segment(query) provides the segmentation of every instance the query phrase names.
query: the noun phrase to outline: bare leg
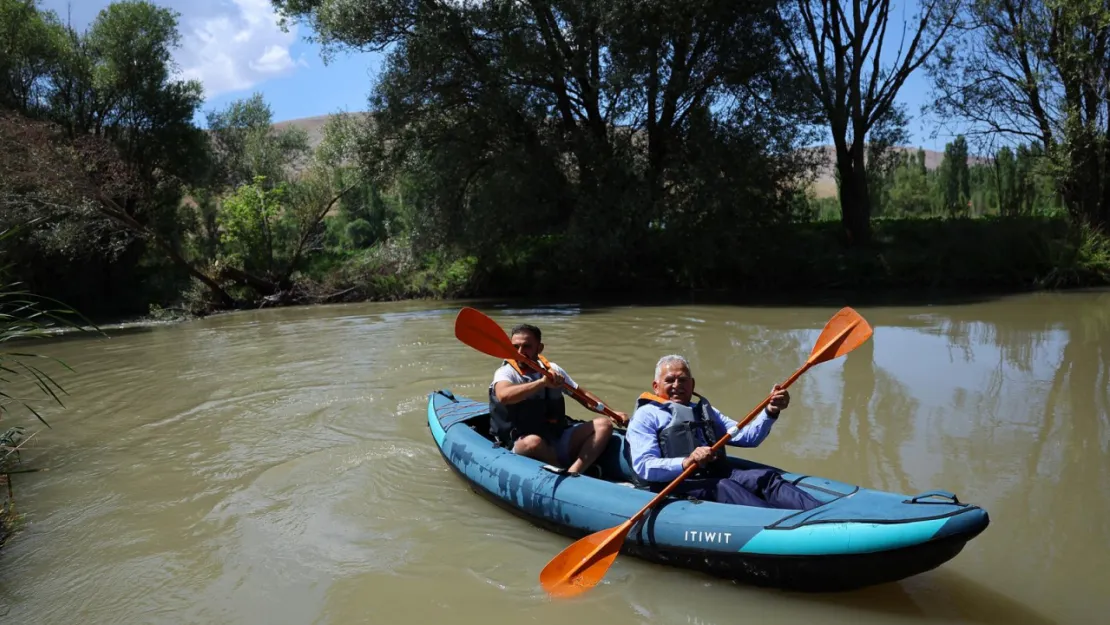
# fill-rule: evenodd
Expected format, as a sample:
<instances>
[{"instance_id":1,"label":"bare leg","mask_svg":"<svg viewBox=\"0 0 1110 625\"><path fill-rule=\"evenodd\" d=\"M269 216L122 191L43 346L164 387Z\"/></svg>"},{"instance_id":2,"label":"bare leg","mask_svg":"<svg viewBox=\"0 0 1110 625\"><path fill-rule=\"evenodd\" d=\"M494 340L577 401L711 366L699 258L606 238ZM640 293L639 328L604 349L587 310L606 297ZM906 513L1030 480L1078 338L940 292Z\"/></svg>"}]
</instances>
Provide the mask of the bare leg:
<instances>
[{"instance_id":1,"label":"bare leg","mask_svg":"<svg viewBox=\"0 0 1110 625\"><path fill-rule=\"evenodd\" d=\"M527 435L517 439L514 445L513 453L519 455L535 459L548 464L554 465L558 465L557 455L554 448L537 435Z\"/></svg>"},{"instance_id":2,"label":"bare leg","mask_svg":"<svg viewBox=\"0 0 1110 625\"><path fill-rule=\"evenodd\" d=\"M612 431L612 425L608 417L599 417L589 423L575 429L572 433L569 448L569 457L577 457L567 470L580 473L591 465L599 456L609 442Z\"/></svg>"}]
</instances>

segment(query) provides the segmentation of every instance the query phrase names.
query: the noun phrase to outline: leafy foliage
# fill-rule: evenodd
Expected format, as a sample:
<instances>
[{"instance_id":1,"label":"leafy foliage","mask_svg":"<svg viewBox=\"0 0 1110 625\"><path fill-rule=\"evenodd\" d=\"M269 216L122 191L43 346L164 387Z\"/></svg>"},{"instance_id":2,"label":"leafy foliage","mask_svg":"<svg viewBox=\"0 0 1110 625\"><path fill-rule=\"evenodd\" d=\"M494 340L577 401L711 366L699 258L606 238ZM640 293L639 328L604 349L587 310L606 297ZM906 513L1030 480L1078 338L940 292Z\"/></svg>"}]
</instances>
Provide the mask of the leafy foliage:
<instances>
[{"instance_id":1,"label":"leafy foliage","mask_svg":"<svg viewBox=\"0 0 1110 625\"><path fill-rule=\"evenodd\" d=\"M83 33L63 25L54 14L19 0L4 0L0 14L0 31L30 34L14 38L6 78L3 136L5 172L0 175L10 180L21 178L20 186L3 185L0 199L10 211L0 212L0 228L31 220L42 225L30 237L21 237L15 245L29 262L17 263L14 278L47 295L74 295L94 309L114 299L83 287L88 284L115 284L124 302L165 295L146 288L155 283L142 267L186 281L197 273L177 250L188 229L179 205L185 186L200 179L207 168L207 138L191 121L201 101L200 83L173 79L172 51L179 43L176 13L147 2L131 0L109 4ZM93 170L81 160L95 143L113 151L111 171Z\"/></svg>"},{"instance_id":2,"label":"leafy foliage","mask_svg":"<svg viewBox=\"0 0 1110 625\"><path fill-rule=\"evenodd\" d=\"M266 188L265 176L256 176L253 183L241 186L223 200L222 208L217 219L221 231L220 238L221 248L227 260L241 266L244 270L260 274L275 271L275 239L280 242L285 239L278 220L283 197L286 193L285 187Z\"/></svg>"},{"instance_id":3,"label":"leafy foliage","mask_svg":"<svg viewBox=\"0 0 1110 625\"><path fill-rule=\"evenodd\" d=\"M288 179L290 168L303 162L310 154L307 133L302 129L295 127L277 131L273 126L272 111L258 92L246 99L233 101L222 111L210 111L207 116L207 122L212 141L214 168L211 185L217 188L234 188L240 185L257 182L260 177L268 186L280 184Z\"/></svg>"},{"instance_id":4,"label":"leafy foliage","mask_svg":"<svg viewBox=\"0 0 1110 625\"><path fill-rule=\"evenodd\" d=\"M563 251L549 261L576 287L596 288L600 277L585 269L603 264L623 273L639 272L638 245L658 227L691 238L735 239L755 224L787 220L805 168L804 159L793 149L804 136L808 102L798 99L775 37L774 2L739 3L718 1L645 3L612 0L604 2L452 3L371 2L359 6L338 2L277 2L290 16L310 21L328 44L390 50L388 64L372 93L373 118L367 119L359 162L381 189L398 198L397 211L415 247L477 258L481 267L504 262L507 249L536 237L559 236ZM698 266L677 268L680 273L699 274Z\"/></svg>"},{"instance_id":5,"label":"leafy foliage","mask_svg":"<svg viewBox=\"0 0 1110 625\"><path fill-rule=\"evenodd\" d=\"M942 117L965 124L967 133L982 144L1035 142L1046 158L1056 190L1073 217L1103 231L1110 226L1110 148L1110 100L1106 96L1110 81L1110 8L1105 3L1086 0L1032 0L1016 3L999 0L976 0L967 4L960 31L948 41L944 52L930 66L937 98L933 109Z\"/></svg>"},{"instance_id":6,"label":"leafy foliage","mask_svg":"<svg viewBox=\"0 0 1110 625\"><path fill-rule=\"evenodd\" d=\"M329 55L346 47L385 51L385 70L369 85L369 112L331 115L321 131L274 123L270 105L257 93L206 113L207 129L194 124L203 96L199 83L177 80L172 55L180 43L176 13L143 0L114 1L81 33L30 1L0 0L0 228L33 220L35 227L0 243L23 290L91 307L100 315L137 314L162 306L204 313L212 309L359 298L656 290L748 288L806 288L811 266L784 261L824 249L829 285L850 281L842 272L877 270L863 261L845 262L831 251L846 241L866 244L873 220L908 218L906 231L884 223L877 231L896 234L906 258L934 244L911 233L965 232L963 217L1033 218L1065 206L1090 229L1041 233L1059 248L1095 251L1055 255L1068 278L1098 280L1099 245L1105 151L1101 8L1074 0L1060 0L1056 22L1035 19L1045 7L1033 2L1017 21L1027 32L1012 32L987 9L1017 10L990 0L927 0L910 20L906 47L891 59L900 19L888 1L822 3L798 0L660 2L555 0L518 3L417 0L272 0L286 20L308 22ZM985 147L971 131L952 142L938 167L905 147L911 112L893 102L908 76L931 57L952 120L978 111L991 120L1021 117L1022 140ZM838 196L816 199L808 188L822 159L811 147L825 133L833 138ZM1026 53L1056 73L1022 78L1010 50ZM1008 75L1007 88L975 91L973 81ZM887 241L873 241L857 253L888 255ZM932 282L934 277L907 261L907 276ZM1024 265L1029 283L1044 275L1042 266ZM1029 231L990 222L1002 232L1025 238ZM951 226L922 225L934 216L952 220ZM1011 73L973 73L975 63ZM1031 104L1034 94L1047 106L1041 116Z\"/></svg>"}]
</instances>

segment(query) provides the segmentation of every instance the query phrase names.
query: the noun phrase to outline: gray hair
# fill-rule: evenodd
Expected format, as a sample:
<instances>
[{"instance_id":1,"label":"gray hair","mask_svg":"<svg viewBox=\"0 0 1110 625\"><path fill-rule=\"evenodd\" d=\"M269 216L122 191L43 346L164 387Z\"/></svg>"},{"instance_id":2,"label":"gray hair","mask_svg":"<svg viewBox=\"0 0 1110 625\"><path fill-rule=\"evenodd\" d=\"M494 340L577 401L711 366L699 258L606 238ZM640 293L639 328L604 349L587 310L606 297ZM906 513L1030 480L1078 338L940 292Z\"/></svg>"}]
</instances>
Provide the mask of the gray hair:
<instances>
[{"instance_id":1,"label":"gray hair","mask_svg":"<svg viewBox=\"0 0 1110 625\"><path fill-rule=\"evenodd\" d=\"M692 376L692 370L688 362L683 356L676 354L672 354L664 356L658 360L655 370L655 379L659 379L661 376L664 368L672 364L681 364Z\"/></svg>"}]
</instances>

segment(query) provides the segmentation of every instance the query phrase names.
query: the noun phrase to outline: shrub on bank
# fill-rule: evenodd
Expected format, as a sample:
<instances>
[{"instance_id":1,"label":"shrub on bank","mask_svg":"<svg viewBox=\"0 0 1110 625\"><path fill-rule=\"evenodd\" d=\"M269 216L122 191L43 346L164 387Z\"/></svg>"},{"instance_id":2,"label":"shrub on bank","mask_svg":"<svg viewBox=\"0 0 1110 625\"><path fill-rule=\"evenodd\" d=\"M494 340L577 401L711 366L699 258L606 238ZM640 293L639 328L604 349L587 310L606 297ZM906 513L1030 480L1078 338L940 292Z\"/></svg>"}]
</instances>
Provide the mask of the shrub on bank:
<instances>
[{"instance_id":1,"label":"shrub on bank","mask_svg":"<svg viewBox=\"0 0 1110 625\"><path fill-rule=\"evenodd\" d=\"M778 274L782 280L790 279L806 284L811 288L832 287L870 288L1021 289L1081 287L1110 284L1110 238L1085 226L1074 225L1063 215L1044 216L910 219L879 219L874 222L874 240L871 246L857 249L843 248L837 240L839 224L835 222L818 222L802 227L798 234L798 253L785 253Z\"/></svg>"},{"instance_id":2,"label":"shrub on bank","mask_svg":"<svg viewBox=\"0 0 1110 625\"><path fill-rule=\"evenodd\" d=\"M873 240L869 246L853 248L843 245L840 221L824 220L762 228L747 241L719 241L659 231L633 251L622 265L632 269L621 271L617 266L583 267L557 252L561 244L548 237L534 245L518 244L495 265L482 268L490 275L479 295L487 296L619 291L647 293L676 288L715 290L752 293L807 292L842 289L885 290L907 289L1002 290L1050 289L1110 285L1110 236L1071 222L1063 214L1013 217L939 218L880 218L873 221Z\"/></svg>"},{"instance_id":3,"label":"shrub on bank","mask_svg":"<svg viewBox=\"0 0 1110 625\"><path fill-rule=\"evenodd\" d=\"M477 265L477 259L472 256L451 257L437 250L420 253L402 239L393 239L377 243L366 249L354 250L335 250L317 257L305 271L297 276L297 288L312 301L325 302L371 300L380 301L421 298L448 298L469 295Z\"/></svg>"},{"instance_id":4,"label":"shrub on bank","mask_svg":"<svg viewBox=\"0 0 1110 625\"><path fill-rule=\"evenodd\" d=\"M612 245L612 263L586 262L575 254L576 246L594 244L551 234L504 244L481 257L436 249L418 250L401 237L378 242L366 249L333 248L316 254L295 280L295 293L283 303L322 303L365 300L380 301L419 298L628 295L649 296L663 292L717 291L755 297L843 290L874 292L929 289L960 291L1006 291L1110 285L1110 237L1058 214L1014 217L880 218L873 221L873 240L869 246L851 248L843 245L840 221L822 220L761 228L746 241L712 240L712 232L695 245L697 238L658 229L634 246Z\"/></svg>"}]
</instances>

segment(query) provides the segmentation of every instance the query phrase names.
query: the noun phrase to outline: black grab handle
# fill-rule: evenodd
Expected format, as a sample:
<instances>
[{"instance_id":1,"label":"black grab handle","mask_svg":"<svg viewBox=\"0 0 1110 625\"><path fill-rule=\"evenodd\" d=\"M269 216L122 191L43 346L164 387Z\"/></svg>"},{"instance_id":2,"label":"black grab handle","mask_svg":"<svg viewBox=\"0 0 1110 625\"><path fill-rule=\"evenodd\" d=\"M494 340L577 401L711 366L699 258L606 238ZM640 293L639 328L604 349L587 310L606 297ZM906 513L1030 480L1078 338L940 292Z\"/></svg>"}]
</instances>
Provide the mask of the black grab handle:
<instances>
[{"instance_id":1,"label":"black grab handle","mask_svg":"<svg viewBox=\"0 0 1110 625\"><path fill-rule=\"evenodd\" d=\"M941 497L950 499L952 503L959 505L961 504L956 495L952 492L941 490L931 490L915 496L908 500L906 503L942 503L940 502L924 502L918 500L934 497Z\"/></svg>"}]
</instances>

